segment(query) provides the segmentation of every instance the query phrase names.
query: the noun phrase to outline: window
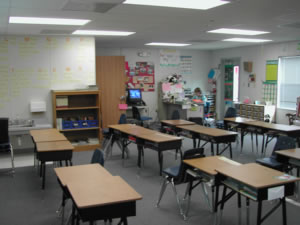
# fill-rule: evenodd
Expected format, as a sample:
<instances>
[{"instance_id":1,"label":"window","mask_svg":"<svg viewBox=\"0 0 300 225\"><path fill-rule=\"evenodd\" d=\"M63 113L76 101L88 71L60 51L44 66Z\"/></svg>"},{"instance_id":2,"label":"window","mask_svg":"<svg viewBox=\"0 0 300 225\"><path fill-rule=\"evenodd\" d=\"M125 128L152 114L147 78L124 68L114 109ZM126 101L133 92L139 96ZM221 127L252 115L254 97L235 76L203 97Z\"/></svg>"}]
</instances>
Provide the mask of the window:
<instances>
[{"instance_id":1,"label":"window","mask_svg":"<svg viewBox=\"0 0 300 225\"><path fill-rule=\"evenodd\" d=\"M296 109L296 103L297 99L300 95L300 56L295 56L293 57L280 57L279 59L278 78L278 88L277 107L280 108L294 110Z\"/></svg>"}]
</instances>

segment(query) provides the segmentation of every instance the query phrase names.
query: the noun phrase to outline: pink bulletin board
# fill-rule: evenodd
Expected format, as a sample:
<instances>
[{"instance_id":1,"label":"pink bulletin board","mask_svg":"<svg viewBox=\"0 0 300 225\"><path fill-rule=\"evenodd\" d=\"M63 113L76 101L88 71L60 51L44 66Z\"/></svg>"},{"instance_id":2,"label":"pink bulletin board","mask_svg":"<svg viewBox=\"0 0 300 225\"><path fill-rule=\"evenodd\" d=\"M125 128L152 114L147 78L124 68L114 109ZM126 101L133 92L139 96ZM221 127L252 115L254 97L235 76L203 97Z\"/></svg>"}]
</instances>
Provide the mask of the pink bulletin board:
<instances>
[{"instance_id":1,"label":"pink bulletin board","mask_svg":"<svg viewBox=\"0 0 300 225\"><path fill-rule=\"evenodd\" d=\"M129 89L130 88L138 88L145 92L153 92L155 89L155 81L154 76L155 72L154 67L154 63L148 62L136 62L136 63L135 67L130 67L128 63L126 61L125 66L127 79L126 83Z\"/></svg>"}]
</instances>

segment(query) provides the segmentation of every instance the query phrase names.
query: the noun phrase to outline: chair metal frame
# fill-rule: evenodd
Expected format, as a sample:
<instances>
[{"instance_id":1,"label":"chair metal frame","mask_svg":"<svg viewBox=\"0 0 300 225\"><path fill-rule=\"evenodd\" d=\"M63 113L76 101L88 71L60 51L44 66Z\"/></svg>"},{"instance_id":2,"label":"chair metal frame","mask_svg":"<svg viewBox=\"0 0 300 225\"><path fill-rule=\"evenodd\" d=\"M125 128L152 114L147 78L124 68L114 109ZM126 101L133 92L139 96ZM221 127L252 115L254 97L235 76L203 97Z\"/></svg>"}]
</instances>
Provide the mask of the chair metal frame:
<instances>
[{"instance_id":1,"label":"chair metal frame","mask_svg":"<svg viewBox=\"0 0 300 225\"><path fill-rule=\"evenodd\" d=\"M189 184L192 184L191 179L194 180L198 179L198 184L202 182L201 178L199 177L194 177L187 173L185 172L188 170L189 166L181 162L182 163L178 166L167 168L162 171L165 175L164 180L161 187L158 200L155 207L159 207L160 202L168 184L172 184L172 189L174 193L179 210L180 214L181 215L182 215L184 220L186 220L186 216L188 211L184 211L182 207L181 201L179 197L177 192L176 185L177 185L189 182ZM206 156L203 153L204 149L202 148L197 148L195 149L191 149L186 151L183 155L182 160L186 159L199 158ZM168 170L178 170L178 173L174 176L169 173ZM185 197L186 197L189 190L190 190L190 186L188 185L185 193ZM189 194L188 202L187 204L189 209L190 200L190 196Z\"/></svg>"}]
</instances>

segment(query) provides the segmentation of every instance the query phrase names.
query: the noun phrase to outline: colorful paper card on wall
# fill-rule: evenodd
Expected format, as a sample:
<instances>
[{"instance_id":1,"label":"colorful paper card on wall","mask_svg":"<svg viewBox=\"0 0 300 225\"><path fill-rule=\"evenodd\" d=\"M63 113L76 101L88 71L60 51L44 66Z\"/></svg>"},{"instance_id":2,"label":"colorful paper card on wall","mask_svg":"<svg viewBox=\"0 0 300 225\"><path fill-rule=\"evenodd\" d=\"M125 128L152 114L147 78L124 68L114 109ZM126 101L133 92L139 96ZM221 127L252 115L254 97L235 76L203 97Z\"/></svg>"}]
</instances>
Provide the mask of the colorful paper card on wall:
<instances>
[{"instance_id":1,"label":"colorful paper card on wall","mask_svg":"<svg viewBox=\"0 0 300 225\"><path fill-rule=\"evenodd\" d=\"M266 65L266 81L275 80L277 80L278 66L278 60L267 60Z\"/></svg>"},{"instance_id":2,"label":"colorful paper card on wall","mask_svg":"<svg viewBox=\"0 0 300 225\"><path fill-rule=\"evenodd\" d=\"M128 87L133 88L139 88L143 91L145 92L150 91L154 91L154 87L155 83L154 76L155 73L154 68L154 63L148 62L136 62L136 66L129 66L128 62L126 62L125 66L127 78L127 82L126 83Z\"/></svg>"},{"instance_id":3,"label":"colorful paper card on wall","mask_svg":"<svg viewBox=\"0 0 300 225\"><path fill-rule=\"evenodd\" d=\"M162 86L162 90L163 92L167 92L171 90L171 84L169 83L163 83Z\"/></svg>"},{"instance_id":4,"label":"colorful paper card on wall","mask_svg":"<svg viewBox=\"0 0 300 225\"><path fill-rule=\"evenodd\" d=\"M122 110L127 110L128 109L128 105L126 104L119 104L119 109Z\"/></svg>"}]
</instances>

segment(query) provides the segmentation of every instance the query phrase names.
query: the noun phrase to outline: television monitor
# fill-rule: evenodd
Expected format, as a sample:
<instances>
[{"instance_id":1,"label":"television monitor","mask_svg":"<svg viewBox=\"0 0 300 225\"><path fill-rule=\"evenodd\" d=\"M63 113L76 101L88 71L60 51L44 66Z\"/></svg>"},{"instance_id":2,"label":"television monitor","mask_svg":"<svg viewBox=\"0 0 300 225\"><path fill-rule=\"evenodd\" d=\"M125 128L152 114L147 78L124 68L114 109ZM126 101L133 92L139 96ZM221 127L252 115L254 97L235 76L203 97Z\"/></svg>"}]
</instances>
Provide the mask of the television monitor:
<instances>
[{"instance_id":1,"label":"television monitor","mask_svg":"<svg viewBox=\"0 0 300 225\"><path fill-rule=\"evenodd\" d=\"M130 104L138 104L142 102L142 94L140 89L128 89L128 97L127 97L129 105Z\"/></svg>"}]
</instances>

